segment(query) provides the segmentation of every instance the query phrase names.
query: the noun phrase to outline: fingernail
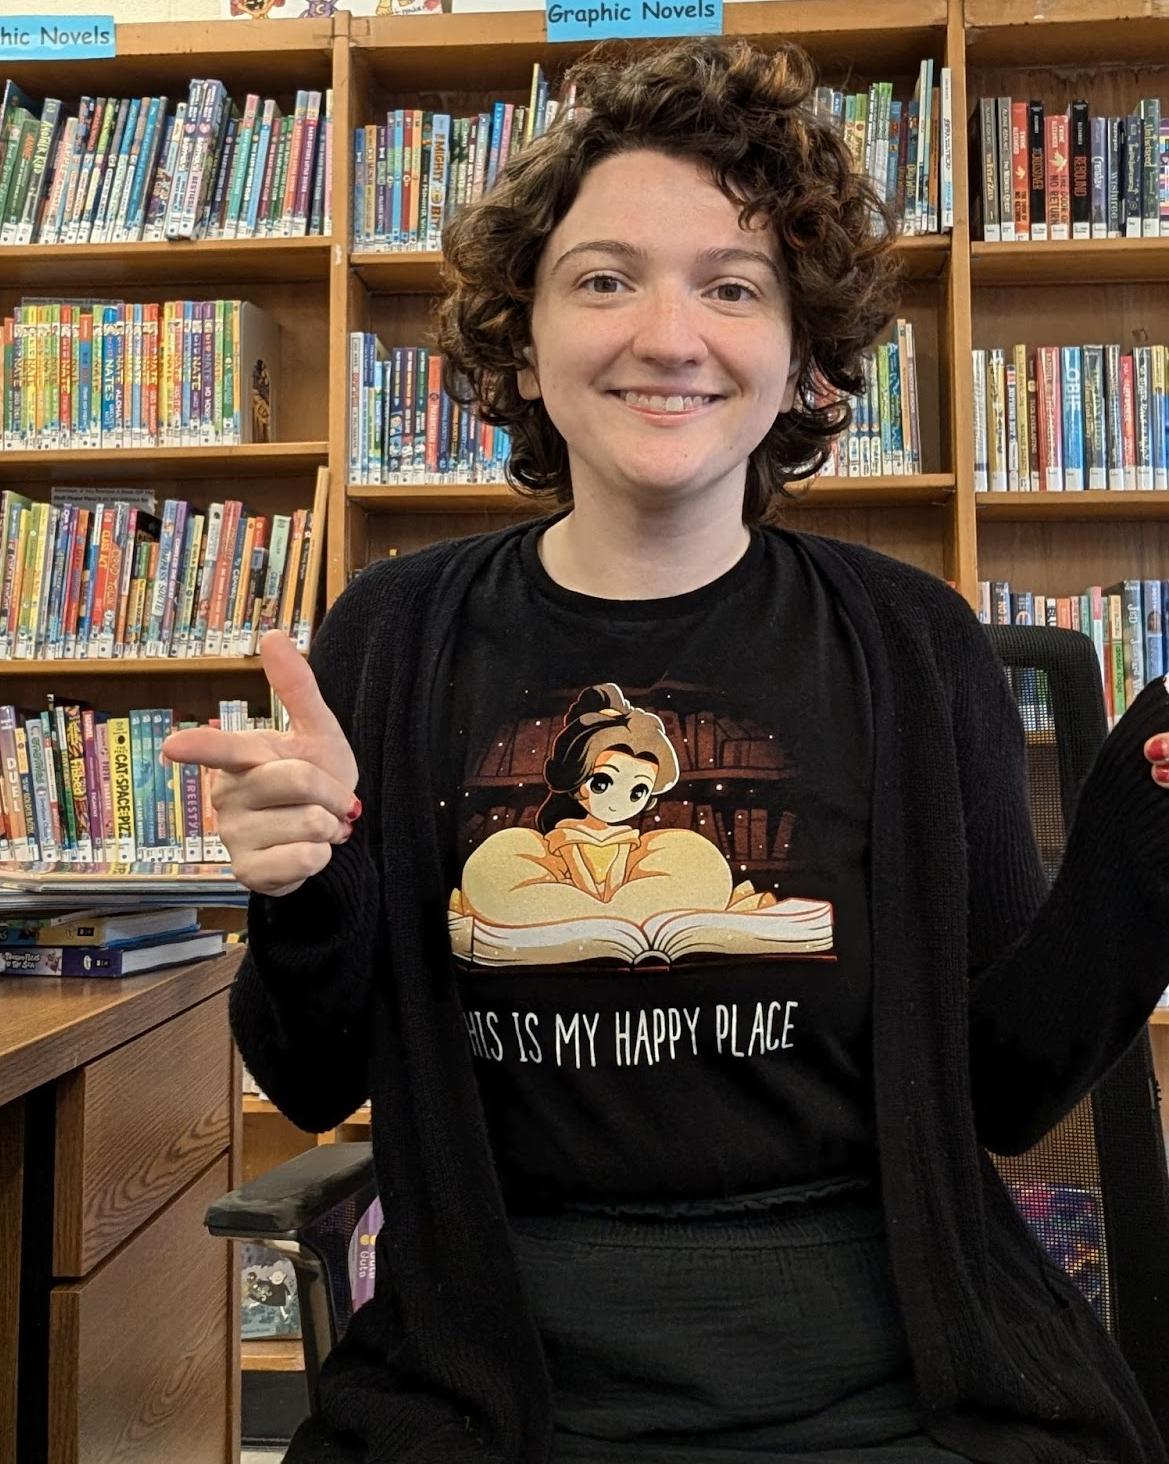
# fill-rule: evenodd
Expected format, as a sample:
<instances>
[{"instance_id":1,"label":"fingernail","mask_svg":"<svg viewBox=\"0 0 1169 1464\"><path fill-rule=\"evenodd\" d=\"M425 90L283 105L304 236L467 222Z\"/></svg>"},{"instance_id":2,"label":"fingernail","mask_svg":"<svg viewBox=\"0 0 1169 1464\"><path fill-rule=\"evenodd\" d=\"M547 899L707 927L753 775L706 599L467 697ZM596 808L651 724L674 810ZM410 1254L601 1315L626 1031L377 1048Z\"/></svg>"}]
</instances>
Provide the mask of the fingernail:
<instances>
[{"instance_id":1,"label":"fingernail","mask_svg":"<svg viewBox=\"0 0 1169 1464\"><path fill-rule=\"evenodd\" d=\"M353 803L350 809L345 816L346 820L352 824L359 818L362 812L362 804L360 799L355 798Z\"/></svg>"},{"instance_id":2,"label":"fingernail","mask_svg":"<svg viewBox=\"0 0 1169 1464\"><path fill-rule=\"evenodd\" d=\"M1169 783L1169 767L1159 765L1154 767L1153 772L1153 776L1155 780L1162 784Z\"/></svg>"}]
</instances>

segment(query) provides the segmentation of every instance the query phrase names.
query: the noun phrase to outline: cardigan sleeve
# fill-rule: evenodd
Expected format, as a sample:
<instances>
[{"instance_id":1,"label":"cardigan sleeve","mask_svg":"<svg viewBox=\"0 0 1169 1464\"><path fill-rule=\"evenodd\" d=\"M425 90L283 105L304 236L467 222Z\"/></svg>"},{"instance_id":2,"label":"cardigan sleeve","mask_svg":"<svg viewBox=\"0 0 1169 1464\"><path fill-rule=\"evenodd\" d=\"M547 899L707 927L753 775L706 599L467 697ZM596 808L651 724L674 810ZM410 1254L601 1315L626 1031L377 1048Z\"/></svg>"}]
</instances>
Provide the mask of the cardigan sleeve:
<instances>
[{"instance_id":1,"label":"cardigan sleeve","mask_svg":"<svg viewBox=\"0 0 1169 1464\"><path fill-rule=\"evenodd\" d=\"M1169 696L1160 677L1144 688L1104 742L1082 788L1058 873L1050 888L1038 853L1028 801L1025 738L1013 695L990 639L978 626L957 697L956 727L965 808L969 899L969 1014L972 1093L978 1139L994 1153L1020 1154L1039 1140L1113 1067L1135 1041L1169 980L1169 790L1154 784L1142 746L1151 735L1169 731Z\"/></svg>"},{"instance_id":2,"label":"cardigan sleeve","mask_svg":"<svg viewBox=\"0 0 1169 1464\"><path fill-rule=\"evenodd\" d=\"M318 1133L340 1124L369 1096L370 1023L366 1020L374 979L379 886L376 859L370 845L368 816L361 818L347 843L333 847L329 864L291 893L279 897L253 892L248 906L248 947L229 996L230 1024L245 1064L269 1098L298 1128ZM366 785L353 735L354 705L363 681L365 632L371 610L362 575L355 579L325 616L307 657L326 701L349 738L359 762L358 795L367 806L375 795Z\"/></svg>"}]
</instances>

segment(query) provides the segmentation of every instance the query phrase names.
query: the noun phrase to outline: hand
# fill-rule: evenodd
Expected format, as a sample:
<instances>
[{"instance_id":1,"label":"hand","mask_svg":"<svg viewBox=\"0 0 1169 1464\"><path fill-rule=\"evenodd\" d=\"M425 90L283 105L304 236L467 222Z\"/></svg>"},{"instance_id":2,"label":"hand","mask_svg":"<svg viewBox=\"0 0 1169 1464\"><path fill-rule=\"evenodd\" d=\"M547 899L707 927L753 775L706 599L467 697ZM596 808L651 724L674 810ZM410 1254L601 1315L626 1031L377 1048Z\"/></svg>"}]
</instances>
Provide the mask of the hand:
<instances>
[{"instance_id":1,"label":"hand","mask_svg":"<svg viewBox=\"0 0 1169 1464\"><path fill-rule=\"evenodd\" d=\"M220 837L228 850L234 876L249 889L274 896L290 893L330 862L332 846L348 839L361 808L353 793L359 776L356 760L339 722L325 702L309 665L283 631L271 630L260 639L259 651L266 678L289 713L291 730L226 731L206 726L175 731L162 743L162 755L170 761L194 763L215 771L211 792Z\"/></svg>"},{"instance_id":2,"label":"hand","mask_svg":"<svg viewBox=\"0 0 1169 1464\"><path fill-rule=\"evenodd\" d=\"M1162 786L1169 786L1169 731L1155 736L1147 740L1143 748L1146 758L1153 764L1151 775L1156 782Z\"/></svg>"}]
</instances>

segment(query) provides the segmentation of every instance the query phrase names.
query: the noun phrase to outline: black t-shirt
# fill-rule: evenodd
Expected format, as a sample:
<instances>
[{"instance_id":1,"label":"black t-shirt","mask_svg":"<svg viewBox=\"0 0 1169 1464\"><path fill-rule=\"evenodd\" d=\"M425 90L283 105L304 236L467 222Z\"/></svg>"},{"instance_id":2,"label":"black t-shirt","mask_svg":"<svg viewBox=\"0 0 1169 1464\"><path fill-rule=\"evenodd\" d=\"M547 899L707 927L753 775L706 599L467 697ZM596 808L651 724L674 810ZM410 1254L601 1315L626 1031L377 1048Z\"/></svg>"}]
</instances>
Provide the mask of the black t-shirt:
<instances>
[{"instance_id":1,"label":"black t-shirt","mask_svg":"<svg viewBox=\"0 0 1169 1464\"><path fill-rule=\"evenodd\" d=\"M452 955L492 1143L509 1209L542 1208L569 1202L712 1199L875 1171L868 872L873 724L864 658L851 626L794 538L754 527L746 554L718 579L685 594L631 602L598 598L559 587L544 570L536 545L544 520L496 553L474 584L441 661L433 723Z\"/></svg>"}]
</instances>

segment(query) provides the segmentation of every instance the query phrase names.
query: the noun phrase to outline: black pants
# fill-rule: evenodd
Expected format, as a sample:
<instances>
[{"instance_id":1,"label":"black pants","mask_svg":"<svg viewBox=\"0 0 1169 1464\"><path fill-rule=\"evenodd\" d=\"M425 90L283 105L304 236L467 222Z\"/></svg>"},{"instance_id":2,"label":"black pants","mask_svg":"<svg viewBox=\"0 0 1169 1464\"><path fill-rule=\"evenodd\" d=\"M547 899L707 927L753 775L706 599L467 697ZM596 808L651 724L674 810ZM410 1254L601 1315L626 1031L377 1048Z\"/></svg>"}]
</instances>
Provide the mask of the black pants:
<instances>
[{"instance_id":1,"label":"black pants","mask_svg":"<svg viewBox=\"0 0 1169 1464\"><path fill-rule=\"evenodd\" d=\"M882 1207L876 1187L856 1183L842 1187L794 1188L710 1206L607 1206L542 1215L510 1215L516 1254L545 1344L552 1376L556 1437L553 1464L945 1464L960 1460L920 1431L909 1357L889 1260Z\"/></svg>"}]
</instances>

